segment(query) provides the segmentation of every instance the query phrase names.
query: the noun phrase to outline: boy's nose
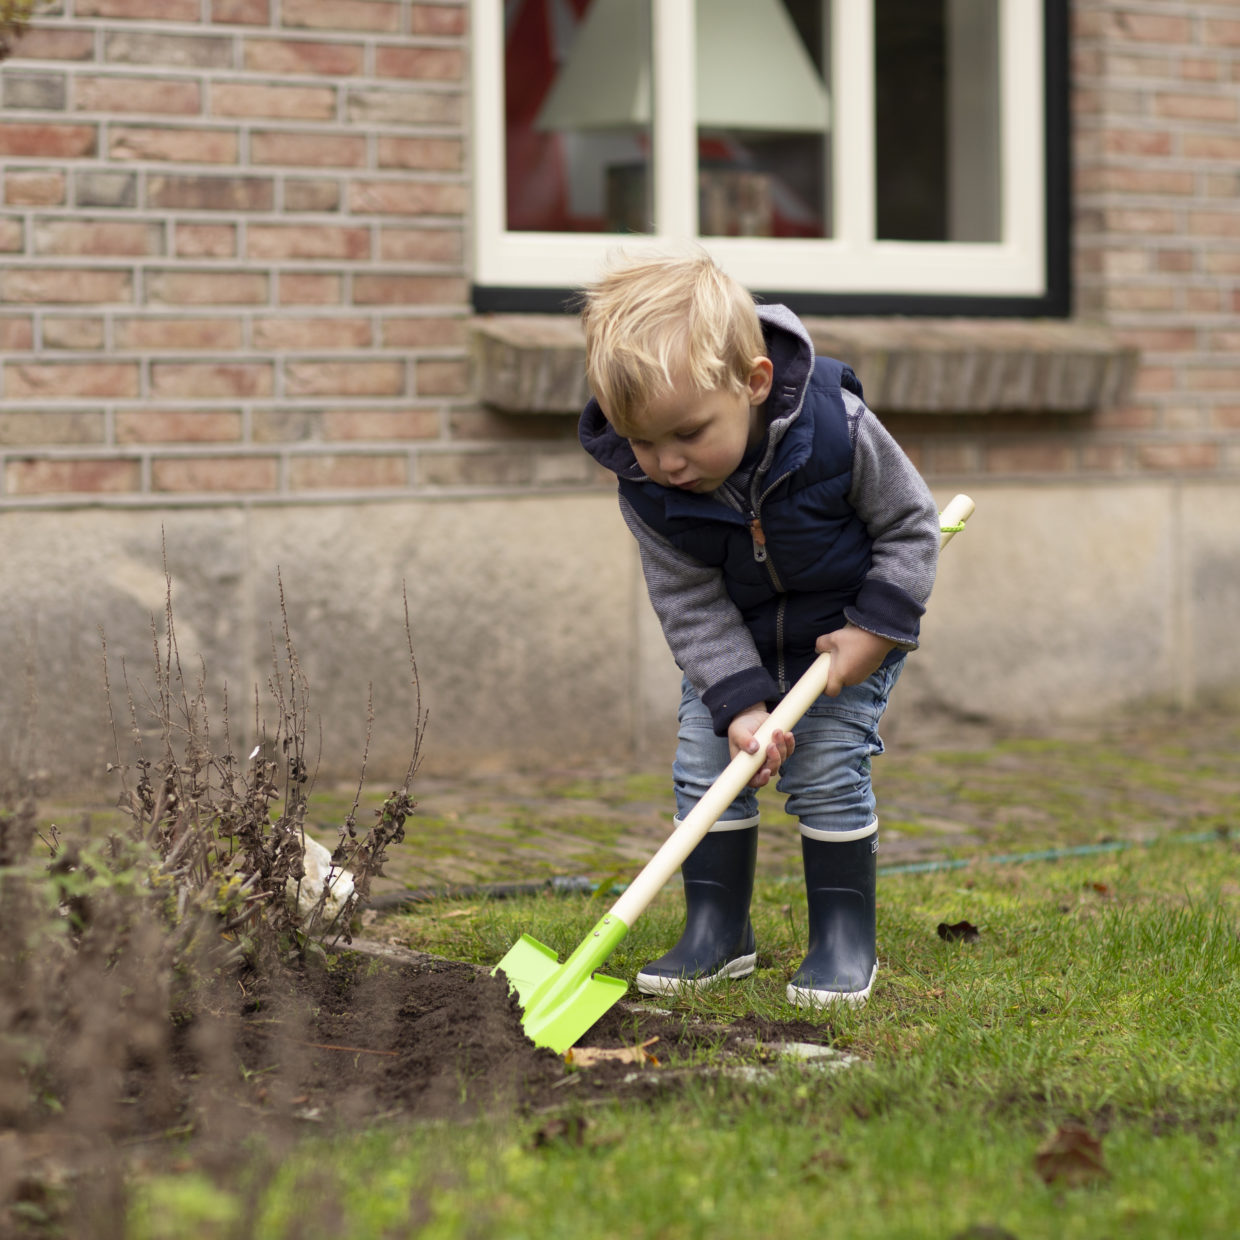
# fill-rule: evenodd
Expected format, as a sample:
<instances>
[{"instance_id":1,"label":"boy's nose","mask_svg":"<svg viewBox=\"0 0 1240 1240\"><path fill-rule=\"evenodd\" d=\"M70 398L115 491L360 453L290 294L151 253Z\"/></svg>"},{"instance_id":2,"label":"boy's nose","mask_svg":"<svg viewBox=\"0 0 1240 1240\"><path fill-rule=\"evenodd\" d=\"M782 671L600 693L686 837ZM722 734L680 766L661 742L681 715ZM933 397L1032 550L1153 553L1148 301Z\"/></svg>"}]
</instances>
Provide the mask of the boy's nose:
<instances>
[{"instance_id":1,"label":"boy's nose","mask_svg":"<svg viewBox=\"0 0 1240 1240\"><path fill-rule=\"evenodd\" d=\"M685 464L684 455L679 449L665 448L659 451L658 462L660 470L666 475L671 476L683 469Z\"/></svg>"}]
</instances>

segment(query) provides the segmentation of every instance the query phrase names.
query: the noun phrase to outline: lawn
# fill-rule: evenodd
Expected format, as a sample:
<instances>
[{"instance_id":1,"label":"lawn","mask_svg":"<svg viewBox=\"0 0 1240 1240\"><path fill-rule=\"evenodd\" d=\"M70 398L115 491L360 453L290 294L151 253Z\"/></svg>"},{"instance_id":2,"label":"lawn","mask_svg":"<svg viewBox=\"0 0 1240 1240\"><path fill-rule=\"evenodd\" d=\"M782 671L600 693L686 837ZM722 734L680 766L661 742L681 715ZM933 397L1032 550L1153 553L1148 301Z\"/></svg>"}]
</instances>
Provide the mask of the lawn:
<instances>
[{"instance_id":1,"label":"lawn","mask_svg":"<svg viewBox=\"0 0 1240 1240\"><path fill-rule=\"evenodd\" d=\"M819 1037L849 1057L831 1068L771 1059L759 1046L747 1073L708 1049L652 1048L659 1060L636 1068L653 1086L639 1100L568 1087L555 1110L433 1125L390 1123L275 1147L256 1141L243 1173L216 1174L187 1151L175 1168L136 1164L129 1188L127 1235L134 1239L268 1237L739 1237L797 1235L969 1238L1233 1236L1240 1232L1240 951L1238 846L1222 831L1172 834L1159 841L1056 857L884 873L878 887L881 972L867 1008L817 1018ZM562 897L441 902L388 918L381 928L407 946L490 966L524 930L564 953L594 924L600 900ZM723 1026L750 1015L787 1019L782 989L804 946L805 906L799 883L762 878L753 905L761 956L754 977L673 1007L687 1025ZM614 955L608 971L627 978L677 934L680 900L674 890L662 895Z\"/></svg>"}]
</instances>

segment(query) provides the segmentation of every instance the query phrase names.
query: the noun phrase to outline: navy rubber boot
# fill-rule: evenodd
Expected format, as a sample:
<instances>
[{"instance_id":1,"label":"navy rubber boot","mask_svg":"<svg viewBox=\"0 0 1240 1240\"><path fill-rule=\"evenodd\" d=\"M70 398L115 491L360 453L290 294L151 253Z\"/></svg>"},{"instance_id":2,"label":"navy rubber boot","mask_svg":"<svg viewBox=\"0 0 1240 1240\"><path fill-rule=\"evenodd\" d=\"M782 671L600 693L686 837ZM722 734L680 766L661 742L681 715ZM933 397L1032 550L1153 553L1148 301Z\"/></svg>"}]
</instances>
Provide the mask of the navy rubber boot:
<instances>
[{"instance_id":1,"label":"navy rubber boot","mask_svg":"<svg viewBox=\"0 0 1240 1240\"><path fill-rule=\"evenodd\" d=\"M644 967L636 976L637 988L645 994L674 994L686 988L706 988L728 978L744 977L753 972L756 961L756 945L749 914L755 868L758 833L758 817L717 825L700 842L682 864L687 919L680 939L669 952Z\"/></svg>"},{"instance_id":2,"label":"navy rubber boot","mask_svg":"<svg viewBox=\"0 0 1240 1240\"><path fill-rule=\"evenodd\" d=\"M802 849L808 904L808 953L785 991L789 1002L795 1005L822 1007L836 1003L862 1004L867 1000L877 971L876 936L876 859L878 836L876 819L860 838L841 838L802 828Z\"/></svg>"}]
</instances>

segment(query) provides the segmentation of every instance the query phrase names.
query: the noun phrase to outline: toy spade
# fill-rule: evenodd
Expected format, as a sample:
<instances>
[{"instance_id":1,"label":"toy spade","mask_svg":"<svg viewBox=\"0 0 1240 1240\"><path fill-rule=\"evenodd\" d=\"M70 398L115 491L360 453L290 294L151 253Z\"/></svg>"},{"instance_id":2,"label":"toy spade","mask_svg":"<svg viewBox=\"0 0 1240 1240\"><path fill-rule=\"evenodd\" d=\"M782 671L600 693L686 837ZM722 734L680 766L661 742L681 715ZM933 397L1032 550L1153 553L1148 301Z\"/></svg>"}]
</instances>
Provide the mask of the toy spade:
<instances>
[{"instance_id":1,"label":"toy spade","mask_svg":"<svg viewBox=\"0 0 1240 1240\"><path fill-rule=\"evenodd\" d=\"M596 973L656 895L676 873L683 862L758 770L775 731L790 731L827 686L831 655L821 654L792 687L756 732L757 753L738 753L608 911L562 965L554 950L524 933L492 971L504 974L521 1002L523 1030L534 1043L563 1054L627 992L628 982ZM958 494L940 514L941 544L945 546L973 512L974 502L967 496Z\"/></svg>"}]
</instances>

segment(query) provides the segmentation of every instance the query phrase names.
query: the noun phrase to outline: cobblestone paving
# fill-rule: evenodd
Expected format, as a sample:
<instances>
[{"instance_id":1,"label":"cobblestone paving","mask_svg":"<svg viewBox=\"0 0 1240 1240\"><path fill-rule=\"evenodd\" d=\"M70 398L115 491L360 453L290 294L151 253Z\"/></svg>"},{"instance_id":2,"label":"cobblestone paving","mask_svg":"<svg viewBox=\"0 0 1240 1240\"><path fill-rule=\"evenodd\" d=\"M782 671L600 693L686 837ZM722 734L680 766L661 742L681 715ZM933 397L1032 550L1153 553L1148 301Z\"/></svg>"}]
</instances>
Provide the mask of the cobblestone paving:
<instances>
[{"instance_id":1,"label":"cobblestone paving","mask_svg":"<svg viewBox=\"0 0 1240 1240\"><path fill-rule=\"evenodd\" d=\"M952 745L930 744L902 733L874 765L882 838L881 865L890 866L943 857L968 858L1203 830L1240 830L1240 710L1192 714L1141 711L1094 729L1062 727L1042 734L998 735L976 726L951 728ZM672 803L667 771L602 766L586 769L535 770L458 779L421 776L414 788L419 808L381 886L386 891L501 882L542 882L558 876L626 880L651 856L669 831ZM800 872L798 834L777 793L764 789L759 869L772 877ZM320 838L329 843L338 812L328 796L315 801Z\"/></svg>"}]
</instances>

